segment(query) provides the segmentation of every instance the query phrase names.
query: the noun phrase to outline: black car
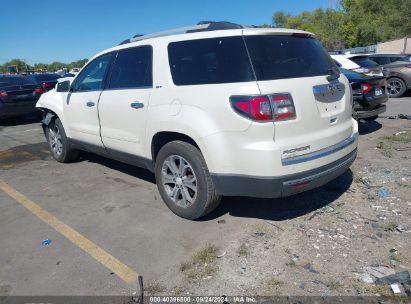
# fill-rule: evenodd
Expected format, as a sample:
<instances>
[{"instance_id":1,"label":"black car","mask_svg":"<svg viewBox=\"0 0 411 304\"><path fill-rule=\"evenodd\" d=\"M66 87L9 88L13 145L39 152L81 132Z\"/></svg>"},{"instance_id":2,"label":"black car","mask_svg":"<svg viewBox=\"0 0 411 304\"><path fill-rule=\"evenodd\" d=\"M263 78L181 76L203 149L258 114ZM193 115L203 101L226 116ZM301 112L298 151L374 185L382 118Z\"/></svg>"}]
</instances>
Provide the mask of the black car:
<instances>
[{"instance_id":1,"label":"black car","mask_svg":"<svg viewBox=\"0 0 411 304\"><path fill-rule=\"evenodd\" d=\"M348 79L352 88L353 98L353 117L356 119L363 119L367 121L371 121L376 119L378 115L386 111L386 105L383 104L387 102L389 97L387 91L386 77L380 76L369 76L352 71L340 68L340 70Z\"/></svg>"},{"instance_id":2,"label":"black car","mask_svg":"<svg viewBox=\"0 0 411 304\"><path fill-rule=\"evenodd\" d=\"M26 77L21 76L3 75L5 76L0 75L0 118L23 115L35 112L37 111L35 107L36 102L44 91L39 85Z\"/></svg>"},{"instance_id":3,"label":"black car","mask_svg":"<svg viewBox=\"0 0 411 304\"><path fill-rule=\"evenodd\" d=\"M42 74L32 74L27 76L27 78L28 78L43 88L45 92L50 90L54 88L57 82L57 81L61 76L57 74L51 73L46 73Z\"/></svg>"}]
</instances>

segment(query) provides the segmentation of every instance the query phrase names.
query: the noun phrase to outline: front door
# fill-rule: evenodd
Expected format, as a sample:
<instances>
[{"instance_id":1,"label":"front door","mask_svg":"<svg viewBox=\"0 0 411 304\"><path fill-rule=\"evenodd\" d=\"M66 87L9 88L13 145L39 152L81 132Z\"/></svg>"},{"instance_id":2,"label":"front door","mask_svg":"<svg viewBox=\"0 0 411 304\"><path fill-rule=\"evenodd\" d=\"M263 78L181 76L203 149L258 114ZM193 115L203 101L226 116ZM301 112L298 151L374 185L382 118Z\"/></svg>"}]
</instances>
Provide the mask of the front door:
<instances>
[{"instance_id":1,"label":"front door","mask_svg":"<svg viewBox=\"0 0 411 304\"><path fill-rule=\"evenodd\" d=\"M64 111L71 133L71 137L78 143L102 148L103 147L100 135L100 127L98 111L98 103L103 88L108 66L110 62L111 54L106 54L95 59L86 66L75 79L70 92L64 105Z\"/></svg>"}]
</instances>

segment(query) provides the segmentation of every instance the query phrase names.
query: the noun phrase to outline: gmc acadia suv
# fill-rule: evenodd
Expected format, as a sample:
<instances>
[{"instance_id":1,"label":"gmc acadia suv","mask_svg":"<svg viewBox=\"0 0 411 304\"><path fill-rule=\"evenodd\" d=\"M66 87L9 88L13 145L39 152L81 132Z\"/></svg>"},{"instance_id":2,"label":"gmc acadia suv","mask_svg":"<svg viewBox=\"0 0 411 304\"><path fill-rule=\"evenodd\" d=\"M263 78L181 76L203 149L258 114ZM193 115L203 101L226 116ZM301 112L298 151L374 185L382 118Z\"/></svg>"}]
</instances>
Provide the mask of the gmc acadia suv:
<instances>
[{"instance_id":1,"label":"gmc acadia suv","mask_svg":"<svg viewBox=\"0 0 411 304\"><path fill-rule=\"evenodd\" d=\"M352 117L352 94L346 77L340 74L330 57L313 34L300 30L246 27L226 22L202 22L197 25L128 39L120 45L104 51L93 57L74 79L60 82L54 90L42 95L36 106L44 112L43 126L52 155L58 162L69 162L77 159L79 150L86 150L134 165L142 166L155 173L157 186L164 201L175 214L188 219L196 219L212 211L219 203L221 196L284 197L323 185L346 171L357 156L358 125Z\"/></svg>"}]
</instances>

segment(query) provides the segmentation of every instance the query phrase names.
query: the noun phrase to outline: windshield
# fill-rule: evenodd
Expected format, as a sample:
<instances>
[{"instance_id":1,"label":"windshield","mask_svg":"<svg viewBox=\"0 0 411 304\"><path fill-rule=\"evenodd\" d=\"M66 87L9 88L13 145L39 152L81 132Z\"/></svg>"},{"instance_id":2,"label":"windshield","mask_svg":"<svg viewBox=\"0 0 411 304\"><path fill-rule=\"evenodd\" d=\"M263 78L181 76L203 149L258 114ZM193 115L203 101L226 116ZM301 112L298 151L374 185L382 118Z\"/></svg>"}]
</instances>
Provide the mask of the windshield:
<instances>
[{"instance_id":1,"label":"windshield","mask_svg":"<svg viewBox=\"0 0 411 304\"><path fill-rule=\"evenodd\" d=\"M245 40L249 51L253 67L256 74L257 80L272 80L279 79L307 77L325 75L329 75L331 70L336 67L328 53L324 49L317 39L310 37L275 35L259 35L257 36L245 36Z\"/></svg>"}]
</instances>

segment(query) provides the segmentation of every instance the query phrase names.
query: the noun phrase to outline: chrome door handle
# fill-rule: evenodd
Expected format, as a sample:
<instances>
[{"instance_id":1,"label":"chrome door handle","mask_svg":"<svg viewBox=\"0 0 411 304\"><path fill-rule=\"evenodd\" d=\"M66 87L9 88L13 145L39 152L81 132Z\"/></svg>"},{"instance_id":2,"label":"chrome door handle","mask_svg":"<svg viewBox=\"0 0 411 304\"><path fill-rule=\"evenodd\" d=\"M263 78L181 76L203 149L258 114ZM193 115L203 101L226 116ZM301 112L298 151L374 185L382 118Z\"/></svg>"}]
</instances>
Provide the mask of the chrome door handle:
<instances>
[{"instance_id":1,"label":"chrome door handle","mask_svg":"<svg viewBox=\"0 0 411 304\"><path fill-rule=\"evenodd\" d=\"M144 106L144 104L140 102L134 102L130 104L131 107L135 109L143 108Z\"/></svg>"},{"instance_id":2,"label":"chrome door handle","mask_svg":"<svg viewBox=\"0 0 411 304\"><path fill-rule=\"evenodd\" d=\"M95 103L91 101L89 101L85 104L89 107L91 107L95 106Z\"/></svg>"}]
</instances>

